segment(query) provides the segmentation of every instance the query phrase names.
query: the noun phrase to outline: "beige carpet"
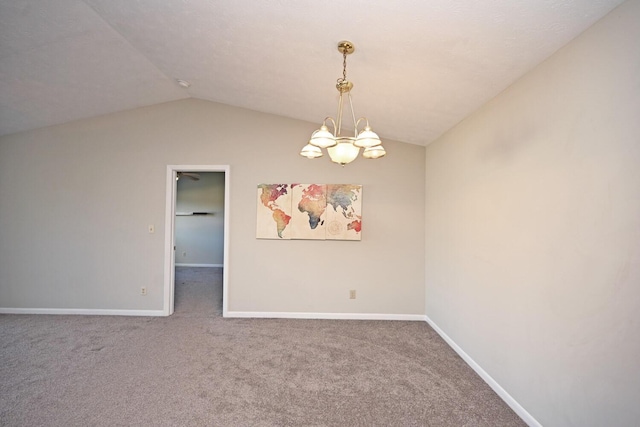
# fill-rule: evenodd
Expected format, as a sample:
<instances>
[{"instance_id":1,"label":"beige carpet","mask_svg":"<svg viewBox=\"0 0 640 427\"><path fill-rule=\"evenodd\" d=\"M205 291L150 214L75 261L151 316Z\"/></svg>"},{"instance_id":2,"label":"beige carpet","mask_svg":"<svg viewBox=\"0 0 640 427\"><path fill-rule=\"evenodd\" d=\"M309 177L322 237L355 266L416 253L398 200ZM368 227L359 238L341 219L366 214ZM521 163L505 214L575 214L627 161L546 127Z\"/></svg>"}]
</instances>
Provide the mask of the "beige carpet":
<instances>
[{"instance_id":1,"label":"beige carpet","mask_svg":"<svg viewBox=\"0 0 640 427\"><path fill-rule=\"evenodd\" d=\"M520 426L525 425L427 324L422 322L231 319L206 315L219 312L219 299L211 297L217 293L203 285L203 294L196 298L188 293L200 287L176 281L176 314L168 318L141 318L86 316L0 315L0 425L5 426ZM220 286L220 271L209 271L214 279L200 278L214 286ZM190 273L207 276L204 271Z\"/></svg>"},{"instance_id":2,"label":"beige carpet","mask_svg":"<svg viewBox=\"0 0 640 427\"><path fill-rule=\"evenodd\" d=\"M211 317L222 316L222 268L178 267L176 267L175 274L175 294L174 317Z\"/></svg>"}]
</instances>

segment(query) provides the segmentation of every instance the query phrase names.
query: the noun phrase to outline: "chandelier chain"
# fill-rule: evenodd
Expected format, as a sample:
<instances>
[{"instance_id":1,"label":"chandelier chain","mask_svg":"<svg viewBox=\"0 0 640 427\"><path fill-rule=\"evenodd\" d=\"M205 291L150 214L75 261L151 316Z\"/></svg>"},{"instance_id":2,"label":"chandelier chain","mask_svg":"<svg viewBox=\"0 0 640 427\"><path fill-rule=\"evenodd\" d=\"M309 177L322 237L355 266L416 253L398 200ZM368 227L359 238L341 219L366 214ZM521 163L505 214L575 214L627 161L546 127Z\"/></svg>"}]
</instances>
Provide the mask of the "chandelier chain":
<instances>
[{"instance_id":1,"label":"chandelier chain","mask_svg":"<svg viewBox=\"0 0 640 427\"><path fill-rule=\"evenodd\" d=\"M347 55L346 51L344 52L343 53L343 75L342 77L337 79L337 83L340 84L346 81L346 77Z\"/></svg>"}]
</instances>

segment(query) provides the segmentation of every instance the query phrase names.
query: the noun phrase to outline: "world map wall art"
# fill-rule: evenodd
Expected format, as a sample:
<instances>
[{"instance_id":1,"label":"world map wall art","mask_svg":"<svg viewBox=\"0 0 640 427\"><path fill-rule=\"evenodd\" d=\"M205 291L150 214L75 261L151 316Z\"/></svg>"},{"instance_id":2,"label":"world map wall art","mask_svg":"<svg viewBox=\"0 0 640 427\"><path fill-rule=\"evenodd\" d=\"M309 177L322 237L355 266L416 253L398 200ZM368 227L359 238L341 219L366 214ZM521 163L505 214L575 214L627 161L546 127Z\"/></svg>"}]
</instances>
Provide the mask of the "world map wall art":
<instances>
[{"instance_id":1,"label":"world map wall art","mask_svg":"<svg viewBox=\"0 0 640 427\"><path fill-rule=\"evenodd\" d=\"M339 240L361 240L362 220L361 208L362 192L362 185L344 184L260 184L257 188L257 228L256 237L260 239L284 239Z\"/></svg>"}]
</instances>

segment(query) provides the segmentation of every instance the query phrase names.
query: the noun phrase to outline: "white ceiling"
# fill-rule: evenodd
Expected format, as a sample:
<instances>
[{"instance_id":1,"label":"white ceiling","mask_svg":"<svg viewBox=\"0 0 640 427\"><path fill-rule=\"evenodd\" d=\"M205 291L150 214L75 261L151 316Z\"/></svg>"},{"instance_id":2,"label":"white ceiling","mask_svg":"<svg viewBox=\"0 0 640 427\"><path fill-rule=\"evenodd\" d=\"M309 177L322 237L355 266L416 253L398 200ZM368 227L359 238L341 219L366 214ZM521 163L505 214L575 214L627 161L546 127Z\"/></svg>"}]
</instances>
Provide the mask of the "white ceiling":
<instances>
[{"instance_id":1,"label":"white ceiling","mask_svg":"<svg viewBox=\"0 0 640 427\"><path fill-rule=\"evenodd\" d=\"M326 116L335 115L337 95L334 82L342 74L342 58L336 47L338 40L349 39L357 46L354 54L348 57L348 78L354 83L353 96L356 115L368 117L374 130L384 137L425 146L489 100L619 4L623 0L412 0L388 1L356 0L280 0L264 1L230 0L0 0L0 135L8 134L108 113L189 97L204 99L318 123ZM177 78L193 83L188 90L177 85Z\"/></svg>"}]
</instances>

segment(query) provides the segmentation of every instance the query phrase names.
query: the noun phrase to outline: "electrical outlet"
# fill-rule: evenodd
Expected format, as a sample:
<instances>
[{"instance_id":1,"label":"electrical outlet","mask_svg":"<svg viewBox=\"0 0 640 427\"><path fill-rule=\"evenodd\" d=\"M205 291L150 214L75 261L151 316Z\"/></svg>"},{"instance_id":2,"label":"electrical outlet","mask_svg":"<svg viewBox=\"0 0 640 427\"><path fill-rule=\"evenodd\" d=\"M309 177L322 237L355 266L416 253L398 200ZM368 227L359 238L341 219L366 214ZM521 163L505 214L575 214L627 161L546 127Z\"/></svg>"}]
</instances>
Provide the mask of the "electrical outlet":
<instances>
[{"instance_id":1,"label":"electrical outlet","mask_svg":"<svg viewBox=\"0 0 640 427\"><path fill-rule=\"evenodd\" d=\"M147 288L145 287L141 287L140 292L140 293L142 296L146 296L147 294Z\"/></svg>"},{"instance_id":2,"label":"electrical outlet","mask_svg":"<svg viewBox=\"0 0 640 427\"><path fill-rule=\"evenodd\" d=\"M349 293L349 299L356 299L356 290L350 290Z\"/></svg>"}]
</instances>

